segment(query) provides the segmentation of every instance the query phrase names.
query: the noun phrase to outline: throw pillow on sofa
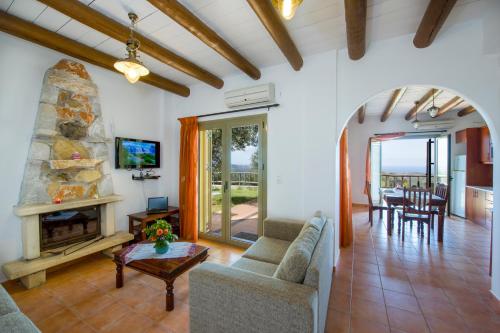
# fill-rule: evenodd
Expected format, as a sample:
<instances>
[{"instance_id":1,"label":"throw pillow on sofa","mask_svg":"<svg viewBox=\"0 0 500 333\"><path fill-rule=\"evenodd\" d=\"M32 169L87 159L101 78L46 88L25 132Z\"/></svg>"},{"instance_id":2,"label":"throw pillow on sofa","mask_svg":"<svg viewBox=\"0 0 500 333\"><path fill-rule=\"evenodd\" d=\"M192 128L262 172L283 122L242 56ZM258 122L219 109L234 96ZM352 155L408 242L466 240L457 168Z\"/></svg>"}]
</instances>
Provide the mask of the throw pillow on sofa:
<instances>
[{"instance_id":1,"label":"throw pillow on sofa","mask_svg":"<svg viewBox=\"0 0 500 333\"><path fill-rule=\"evenodd\" d=\"M322 229L324 225L324 221L320 218L315 217L305 224L299 235L297 237L291 244L273 276L279 279L297 283L302 283L305 277L307 268L317 243L320 237Z\"/></svg>"}]
</instances>

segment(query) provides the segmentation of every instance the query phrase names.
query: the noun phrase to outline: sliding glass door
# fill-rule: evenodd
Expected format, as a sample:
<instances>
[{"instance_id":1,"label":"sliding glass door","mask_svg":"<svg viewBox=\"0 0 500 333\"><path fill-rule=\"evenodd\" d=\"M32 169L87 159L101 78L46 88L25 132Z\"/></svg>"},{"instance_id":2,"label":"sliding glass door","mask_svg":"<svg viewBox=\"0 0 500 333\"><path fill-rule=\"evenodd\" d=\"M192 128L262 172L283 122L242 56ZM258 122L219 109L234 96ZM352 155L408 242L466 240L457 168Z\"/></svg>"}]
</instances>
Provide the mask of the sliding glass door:
<instances>
[{"instance_id":1,"label":"sliding glass door","mask_svg":"<svg viewBox=\"0 0 500 333\"><path fill-rule=\"evenodd\" d=\"M254 242L262 233L262 221L266 213L265 200L266 119L266 115L203 122L200 124L200 233L201 237L215 238L222 241L244 245Z\"/></svg>"}]
</instances>

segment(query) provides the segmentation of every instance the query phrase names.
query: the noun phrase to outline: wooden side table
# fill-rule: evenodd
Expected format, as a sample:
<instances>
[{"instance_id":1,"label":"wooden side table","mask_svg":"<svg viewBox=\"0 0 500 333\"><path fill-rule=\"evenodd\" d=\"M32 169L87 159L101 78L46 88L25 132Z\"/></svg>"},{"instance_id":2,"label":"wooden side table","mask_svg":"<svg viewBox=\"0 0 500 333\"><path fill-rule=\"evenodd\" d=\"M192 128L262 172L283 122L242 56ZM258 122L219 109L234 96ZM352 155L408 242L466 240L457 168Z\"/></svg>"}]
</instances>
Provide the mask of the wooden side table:
<instances>
[{"instance_id":1,"label":"wooden side table","mask_svg":"<svg viewBox=\"0 0 500 333\"><path fill-rule=\"evenodd\" d=\"M168 206L167 212L161 213L149 214L145 211L131 214L128 215L129 219L129 233L134 234L134 240L138 241L142 241L146 240L146 235L142 230L148 225L146 224L153 222L158 219L164 219L172 225L174 234L180 235L180 219L177 226L172 221L173 215L179 214L179 207ZM136 233L133 231L137 230L137 227L140 227L139 239L136 239ZM139 222L139 225L134 225L134 221Z\"/></svg>"}]
</instances>

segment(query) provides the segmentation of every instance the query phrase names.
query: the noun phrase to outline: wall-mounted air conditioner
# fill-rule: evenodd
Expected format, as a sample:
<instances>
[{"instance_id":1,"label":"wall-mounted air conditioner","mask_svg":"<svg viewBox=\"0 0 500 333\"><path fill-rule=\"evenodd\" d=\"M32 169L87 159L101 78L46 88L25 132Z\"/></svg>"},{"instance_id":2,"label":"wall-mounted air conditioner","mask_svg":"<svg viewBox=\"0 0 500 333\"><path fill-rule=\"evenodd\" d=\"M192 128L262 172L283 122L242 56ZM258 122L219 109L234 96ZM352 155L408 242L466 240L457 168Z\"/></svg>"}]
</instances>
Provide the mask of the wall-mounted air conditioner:
<instances>
[{"instance_id":1,"label":"wall-mounted air conditioner","mask_svg":"<svg viewBox=\"0 0 500 333\"><path fill-rule=\"evenodd\" d=\"M413 125L415 129L420 130L442 130L449 129L453 127L455 122L452 120L445 120L441 121L427 121L423 122L421 121L417 121L413 122Z\"/></svg>"},{"instance_id":2,"label":"wall-mounted air conditioner","mask_svg":"<svg viewBox=\"0 0 500 333\"><path fill-rule=\"evenodd\" d=\"M273 83L270 83L251 87L224 92L224 97L225 105L229 108L235 108L257 104L262 105L274 104L275 100L275 89Z\"/></svg>"}]
</instances>

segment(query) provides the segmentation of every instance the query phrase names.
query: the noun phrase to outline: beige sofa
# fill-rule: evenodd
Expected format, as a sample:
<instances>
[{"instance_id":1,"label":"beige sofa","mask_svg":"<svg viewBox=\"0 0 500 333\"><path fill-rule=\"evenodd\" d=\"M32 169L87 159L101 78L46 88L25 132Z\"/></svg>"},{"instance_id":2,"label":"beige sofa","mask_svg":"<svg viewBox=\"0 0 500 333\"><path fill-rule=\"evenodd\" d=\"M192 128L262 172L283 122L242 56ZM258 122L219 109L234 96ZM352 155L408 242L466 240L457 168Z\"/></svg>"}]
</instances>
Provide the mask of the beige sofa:
<instances>
[{"instance_id":1,"label":"beige sofa","mask_svg":"<svg viewBox=\"0 0 500 333\"><path fill-rule=\"evenodd\" d=\"M264 235L243 254L242 258L230 266L207 262L198 266L189 273L190 330L194 333L239 332L267 332L271 333L286 332L324 332L333 271L333 220L315 217L307 222L303 221L280 219L265 219L264 224Z\"/></svg>"}]
</instances>

